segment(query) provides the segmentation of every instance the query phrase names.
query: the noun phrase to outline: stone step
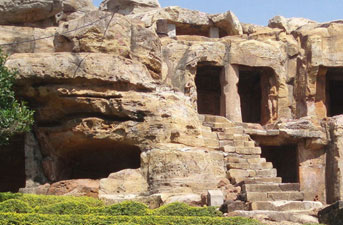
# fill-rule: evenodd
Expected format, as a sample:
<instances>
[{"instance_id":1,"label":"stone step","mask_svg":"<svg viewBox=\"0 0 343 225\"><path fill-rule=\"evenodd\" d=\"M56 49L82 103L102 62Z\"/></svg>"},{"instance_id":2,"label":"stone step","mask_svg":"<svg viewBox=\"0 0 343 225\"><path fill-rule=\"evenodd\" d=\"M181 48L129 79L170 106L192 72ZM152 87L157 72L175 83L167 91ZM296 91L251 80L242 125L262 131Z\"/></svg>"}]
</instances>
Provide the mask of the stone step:
<instances>
[{"instance_id":1,"label":"stone step","mask_svg":"<svg viewBox=\"0 0 343 225\"><path fill-rule=\"evenodd\" d=\"M250 155L239 154L235 152L226 152L226 158L234 157L236 158L251 159L257 159L261 158L261 155L260 154L256 154ZM220 150L224 151L223 148L220 148Z\"/></svg>"},{"instance_id":2,"label":"stone step","mask_svg":"<svg viewBox=\"0 0 343 225\"><path fill-rule=\"evenodd\" d=\"M225 143L226 142L221 141L223 146L220 147L220 150L229 153L235 153L243 155L260 155L261 153L261 148L259 147L243 147L233 146L229 144L229 141L227 142L226 143L228 143L228 145L225 145Z\"/></svg>"},{"instance_id":3,"label":"stone step","mask_svg":"<svg viewBox=\"0 0 343 225\"><path fill-rule=\"evenodd\" d=\"M226 163L266 163L266 159L264 158L254 158L248 159L237 157L227 157L226 159L225 157Z\"/></svg>"},{"instance_id":4,"label":"stone step","mask_svg":"<svg viewBox=\"0 0 343 225\"><path fill-rule=\"evenodd\" d=\"M268 184L243 184L242 187L242 191L245 192L273 192L292 191L300 191L300 184L298 183L272 183Z\"/></svg>"},{"instance_id":5,"label":"stone step","mask_svg":"<svg viewBox=\"0 0 343 225\"><path fill-rule=\"evenodd\" d=\"M219 148L219 141L215 139L210 139L204 138L204 142L206 147L211 148Z\"/></svg>"},{"instance_id":6,"label":"stone step","mask_svg":"<svg viewBox=\"0 0 343 225\"><path fill-rule=\"evenodd\" d=\"M255 177L253 178L246 178L239 182L237 183L248 184L261 184L276 183L280 183L282 182L282 178L280 177Z\"/></svg>"},{"instance_id":7,"label":"stone step","mask_svg":"<svg viewBox=\"0 0 343 225\"><path fill-rule=\"evenodd\" d=\"M232 140L220 140L219 143L220 148L224 148L226 146L232 147L234 143Z\"/></svg>"},{"instance_id":8,"label":"stone step","mask_svg":"<svg viewBox=\"0 0 343 225\"><path fill-rule=\"evenodd\" d=\"M232 134L228 134L221 132L217 132L217 136L219 140L232 140L234 139L234 135Z\"/></svg>"},{"instance_id":9,"label":"stone step","mask_svg":"<svg viewBox=\"0 0 343 225\"><path fill-rule=\"evenodd\" d=\"M250 203L250 209L253 210L262 210L281 211L302 210L312 210L319 209L323 207L323 203L316 201L256 201L258 202L254 202Z\"/></svg>"},{"instance_id":10,"label":"stone step","mask_svg":"<svg viewBox=\"0 0 343 225\"><path fill-rule=\"evenodd\" d=\"M263 169L259 170L245 169L231 169L227 171L228 178L244 177L248 178L249 177L275 177L277 176L277 172L276 169Z\"/></svg>"},{"instance_id":11,"label":"stone step","mask_svg":"<svg viewBox=\"0 0 343 225\"><path fill-rule=\"evenodd\" d=\"M244 134L244 130L243 127L227 127L223 129L222 128L222 132L223 132L227 134Z\"/></svg>"},{"instance_id":12,"label":"stone step","mask_svg":"<svg viewBox=\"0 0 343 225\"><path fill-rule=\"evenodd\" d=\"M268 218L268 220L270 220L278 222L286 221L303 224L307 224L318 223L318 218L314 217L309 214L313 213L312 210L308 210L282 211L274 211L264 210L244 211L238 210L229 214L229 216L240 216L244 217L255 218L259 216L259 215L263 215L264 218Z\"/></svg>"},{"instance_id":13,"label":"stone step","mask_svg":"<svg viewBox=\"0 0 343 225\"><path fill-rule=\"evenodd\" d=\"M233 123L226 118L221 116L210 115L206 114L201 114L203 115L199 115L199 119L204 122L211 123L225 123L229 125L229 123L232 127L233 125Z\"/></svg>"},{"instance_id":14,"label":"stone step","mask_svg":"<svg viewBox=\"0 0 343 225\"><path fill-rule=\"evenodd\" d=\"M243 162L239 163L228 163L227 166L228 169L272 169L273 167L272 163L271 162L255 163L250 163L246 162L242 163Z\"/></svg>"},{"instance_id":15,"label":"stone step","mask_svg":"<svg viewBox=\"0 0 343 225\"><path fill-rule=\"evenodd\" d=\"M246 201L252 202L261 201L276 201L280 200L295 201L303 201L304 199L304 194L303 192L295 191L288 191L286 192L249 192L242 194L242 198Z\"/></svg>"},{"instance_id":16,"label":"stone step","mask_svg":"<svg viewBox=\"0 0 343 225\"><path fill-rule=\"evenodd\" d=\"M244 141L244 147L253 148L255 147L255 142L253 141Z\"/></svg>"}]
</instances>

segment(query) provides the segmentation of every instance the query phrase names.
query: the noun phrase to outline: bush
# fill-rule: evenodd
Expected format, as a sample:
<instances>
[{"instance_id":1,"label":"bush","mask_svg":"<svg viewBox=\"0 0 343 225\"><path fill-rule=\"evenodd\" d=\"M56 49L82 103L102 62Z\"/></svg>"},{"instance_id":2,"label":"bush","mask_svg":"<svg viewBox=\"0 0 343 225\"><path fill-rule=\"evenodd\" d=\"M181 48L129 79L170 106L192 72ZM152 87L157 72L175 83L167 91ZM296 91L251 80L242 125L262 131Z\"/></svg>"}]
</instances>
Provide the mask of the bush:
<instances>
[{"instance_id":1,"label":"bush","mask_svg":"<svg viewBox=\"0 0 343 225\"><path fill-rule=\"evenodd\" d=\"M154 210L153 214L155 215L164 216L202 216L215 217L219 217L223 214L214 207L201 207L203 208L197 207L192 207L184 203L180 203L176 202L177 203L173 203L166 205Z\"/></svg>"},{"instance_id":2,"label":"bush","mask_svg":"<svg viewBox=\"0 0 343 225\"><path fill-rule=\"evenodd\" d=\"M15 80L16 72L12 71L5 67L6 58L0 49L0 146L4 145L9 143L9 138L14 135L29 131L31 126L33 123L33 116L34 112L29 109L23 102L19 103L15 98L15 94L13 89L13 85Z\"/></svg>"},{"instance_id":3,"label":"bush","mask_svg":"<svg viewBox=\"0 0 343 225\"><path fill-rule=\"evenodd\" d=\"M61 196L56 196L38 195L32 194L10 193L6 192L8 193L0 193L0 202L10 199L18 199L23 201L27 203L30 207L34 208L38 206L45 206L50 204L54 204L64 202L70 202L70 201L78 203L82 203L90 207L100 207L104 205L102 201L94 198L86 197Z\"/></svg>"},{"instance_id":4,"label":"bush","mask_svg":"<svg viewBox=\"0 0 343 225\"><path fill-rule=\"evenodd\" d=\"M137 202L130 201L126 201L124 202L105 207L97 212L100 214L115 216L125 215L130 216L145 216L150 214L150 209L145 204Z\"/></svg>"},{"instance_id":5,"label":"bush","mask_svg":"<svg viewBox=\"0 0 343 225\"><path fill-rule=\"evenodd\" d=\"M2 213L6 212L23 213L28 213L32 211L32 208L26 203L20 200L16 199L10 199L5 201L4 201L0 203L0 212Z\"/></svg>"},{"instance_id":6,"label":"bush","mask_svg":"<svg viewBox=\"0 0 343 225\"><path fill-rule=\"evenodd\" d=\"M233 217L234 218L214 217L192 217L170 216L110 216L88 215L59 215L27 214L5 213L0 213L0 224L32 225L66 225L64 224L73 225L121 225L133 225L137 224L142 225L263 225L255 220L247 218Z\"/></svg>"},{"instance_id":7,"label":"bush","mask_svg":"<svg viewBox=\"0 0 343 225\"><path fill-rule=\"evenodd\" d=\"M85 215L90 213L89 207L85 204L78 202L71 201L69 202L63 202L54 204L46 205L48 206L37 207L35 211L40 214L57 214L61 215L68 214L80 214Z\"/></svg>"}]
</instances>

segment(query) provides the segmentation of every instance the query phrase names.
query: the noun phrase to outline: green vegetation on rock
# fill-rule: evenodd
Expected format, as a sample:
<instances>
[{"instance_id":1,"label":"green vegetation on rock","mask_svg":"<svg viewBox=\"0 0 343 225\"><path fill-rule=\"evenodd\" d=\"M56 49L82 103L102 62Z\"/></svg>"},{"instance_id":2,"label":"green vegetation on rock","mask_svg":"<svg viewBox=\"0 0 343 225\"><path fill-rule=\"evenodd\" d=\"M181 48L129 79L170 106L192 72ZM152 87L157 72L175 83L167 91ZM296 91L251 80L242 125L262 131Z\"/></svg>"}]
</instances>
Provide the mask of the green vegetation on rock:
<instances>
[{"instance_id":1,"label":"green vegetation on rock","mask_svg":"<svg viewBox=\"0 0 343 225\"><path fill-rule=\"evenodd\" d=\"M5 67L6 57L0 49L0 146L3 145L8 144L11 136L25 132L29 131L31 126L33 123L33 116L34 112L27 107L23 102L18 102L15 97L15 93L13 89L14 82L15 80L16 72L12 71Z\"/></svg>"},{"instance_id":2,"label":"green vegetation on rock","mask_svg":"<svg viewBox=\"0 0 343 225\"><path fill-rule=\"evenodd\" d=\"M0 193L0 224L33 225L57 225L61 224L76 225L80 224L85 225L196 225L262 225L258 221L246 218L236 217L227 218L223 217L221 213L212 207L192 207L182 203L174 203L152 210L148 208L145 204L129 201L108 206L104 206L100 200L86 197L54 196L36 195L26 194Z\"/></svg>"}]
</instances>

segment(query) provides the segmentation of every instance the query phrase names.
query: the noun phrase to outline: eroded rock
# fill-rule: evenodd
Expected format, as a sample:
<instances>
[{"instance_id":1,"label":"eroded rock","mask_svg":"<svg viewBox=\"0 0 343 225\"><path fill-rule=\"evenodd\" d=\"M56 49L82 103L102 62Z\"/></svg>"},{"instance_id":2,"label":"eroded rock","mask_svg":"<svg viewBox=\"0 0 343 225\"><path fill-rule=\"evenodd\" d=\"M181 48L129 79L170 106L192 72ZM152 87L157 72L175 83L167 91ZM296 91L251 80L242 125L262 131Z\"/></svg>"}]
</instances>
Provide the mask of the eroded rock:
<instances>
[{"instance_id":1,"label":"eroded rock","mask_svg":"<svg viewBox=\"0 0 343 225\"><path fill-rule=\"evenodd\" d=\"M24 2L20 0L4 0L1 2L0 19L0 24L5 25L31 23L40 21L45 20L54 16L58 13L62 11L63 7L63 0L29 0Z\"/></svg>"}]
</instances>

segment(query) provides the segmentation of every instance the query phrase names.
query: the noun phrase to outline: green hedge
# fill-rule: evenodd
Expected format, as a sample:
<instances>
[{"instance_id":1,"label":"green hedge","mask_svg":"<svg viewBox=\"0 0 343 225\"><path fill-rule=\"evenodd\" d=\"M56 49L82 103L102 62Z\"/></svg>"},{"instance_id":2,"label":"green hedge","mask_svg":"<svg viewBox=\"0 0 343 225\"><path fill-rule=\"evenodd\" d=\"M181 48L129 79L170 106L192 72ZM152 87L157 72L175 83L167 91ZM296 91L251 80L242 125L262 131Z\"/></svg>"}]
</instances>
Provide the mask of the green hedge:
<instances>
[{"instance_id":1,"label":"green hedge","mask_svg":"<svg viewBox=\"0 0 343 225\"><path fill-rule=\"evenodd\" d=\"M11 199L4 201L0 203L0 211L1 213L8 212L23 213L27 213L32 212L32 208L25 202L17 199Z\"/></svg>"},{"instance_id":2,"label":"green hedge","mask_svg":"<svg viewBox=\"0 0 343 225\"><path fill-rule=\"evenodd\" d=\"M88 197L84 197L62 196L58 196L40 195L28 194L16 193L12 193L7 192L3 193L0 193L0 202L2 202L11 199L17 199L26 202L29 206L33 208L41 206L46 206L46 205L59 203L66 202L70 202L81 203L86 205L90 207L99 207L104 206L103 202L97 199Z\"/></svg>"},{"instance_id":3,"label":"green hedge","mask_svg":"<svg viewBox=\"0 0 343 225\"><path fill-rule=\"evenodd\" d=\"M36 225L81 225L112 225L116 224L121 225L126 224L134 225L132 224L147 225L260 225L262 224L252 219L236 217L229 218L219 217L192 217L170 216L110 216L88 215L58 215L28 214L6 213L0 213L0 220L1 224Z\"/></svg>"},{"instance_id":4,"label":"green hedge","mask_svg":"<svg viewBox=\"0 0 343 225\"><path fill-rule=\"evenodd\" d=\"M37 207L35 211L40 214L57 214L61 215L68 214L78 214L85 215L90 214L90 210L88 206L87 205L82 203L69 201L70 202L63 202L54 204L50 204L45 206L39 207Z\"/></svg>"},{"instance_id":5,"label":"green hedge","mask_svg":"<svg viewBox=\"0 0 343 225\"><path fill-rule=\"evenodd\" d=\"M149 209L148 206L142 203L135 202L131 201L126 201L124 202L105 207L102 208L98 210L98 214L106 215L111 216L119 216L123 215L130 216L145 216L150 215L152 210Z\"/></svg>"},{"instance_id":6,"label":"green hedge","mask_svg":"<svg viewBox=\"0 0 343 225\"><path fill-rule=\"evenodd\" d=\"M155 210L154 210L153 214L155 215L164 216L200 216L215 217L219 217L223 214L214 207L192 207L184 203L180 203L176 202L177 203L172 203L161 207Z\"/></svg>"},{"instance_id":7,"label":"green hedge","mask_svg":"<svg viewBox=\"0 0 343 225\"><path fill-rule=\"evenodd\" d=\"M102 202L93 198L61 196L48 196L24 194L0 193L0 224L31 225L60 225L58 224L74 225L78 224L87 225L186 225L260 225L260 223L254 220L245 218L223 218L221 212L212 207L192 207L182 203L173 203L154 210L149 209L145 204L129 201L109 206L104 206Z\"/></svg>"}]
</instances>

